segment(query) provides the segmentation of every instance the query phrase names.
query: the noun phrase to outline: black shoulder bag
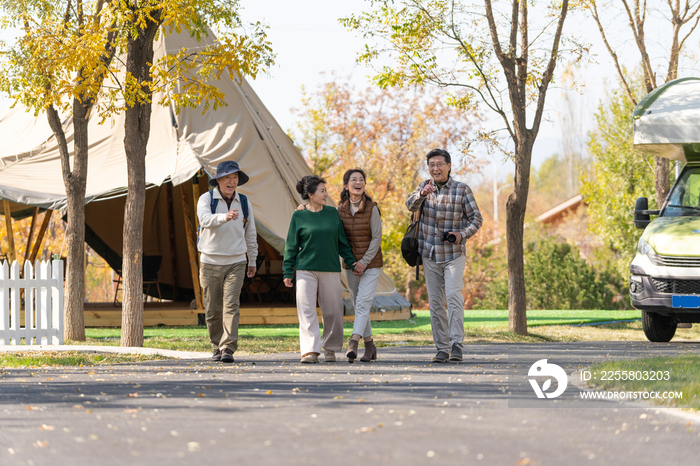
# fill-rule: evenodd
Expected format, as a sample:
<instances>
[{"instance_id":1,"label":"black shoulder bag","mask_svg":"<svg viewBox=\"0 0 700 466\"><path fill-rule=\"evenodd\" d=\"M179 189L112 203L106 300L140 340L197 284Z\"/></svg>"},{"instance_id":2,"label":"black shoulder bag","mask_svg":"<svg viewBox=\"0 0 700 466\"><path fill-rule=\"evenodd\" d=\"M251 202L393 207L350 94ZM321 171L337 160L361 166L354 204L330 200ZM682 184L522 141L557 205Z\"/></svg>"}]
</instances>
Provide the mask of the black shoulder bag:
<instances>
[{"instance_id":1,"label":"black shoulder bag","mask_svg":"<svg viewBox=\"0 0 700 466\"><path fill-rule=\"evenodd\" d=\"M419 253L418 239L417 238L423 204L420 209L412 214L411 222L401 242L401 251L404 259L410 267L416 267L416 280L419 280L419 267L422 263L422 258Z\"/></svg>"}]
</instances>

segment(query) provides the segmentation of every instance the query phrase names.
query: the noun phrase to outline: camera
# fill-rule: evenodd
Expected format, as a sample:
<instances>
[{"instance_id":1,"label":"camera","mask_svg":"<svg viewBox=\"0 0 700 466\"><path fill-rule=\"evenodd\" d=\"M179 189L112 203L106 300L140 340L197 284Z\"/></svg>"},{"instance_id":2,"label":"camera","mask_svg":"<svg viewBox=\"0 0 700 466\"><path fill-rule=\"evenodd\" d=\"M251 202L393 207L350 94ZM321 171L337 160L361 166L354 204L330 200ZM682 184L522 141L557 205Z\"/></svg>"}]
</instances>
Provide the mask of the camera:
<instances>
[{"instance_id":1,"label":"camera","mask_svg":"<svg viewBox=\"0 0 700 466\"><path fill-rule=\"evenodd\" d=\"M443 232L442 235L442 241L446 241L450 243L455 243L457 239L456 235L452 233L448 232Z\"/></svg>"}]
</instances>

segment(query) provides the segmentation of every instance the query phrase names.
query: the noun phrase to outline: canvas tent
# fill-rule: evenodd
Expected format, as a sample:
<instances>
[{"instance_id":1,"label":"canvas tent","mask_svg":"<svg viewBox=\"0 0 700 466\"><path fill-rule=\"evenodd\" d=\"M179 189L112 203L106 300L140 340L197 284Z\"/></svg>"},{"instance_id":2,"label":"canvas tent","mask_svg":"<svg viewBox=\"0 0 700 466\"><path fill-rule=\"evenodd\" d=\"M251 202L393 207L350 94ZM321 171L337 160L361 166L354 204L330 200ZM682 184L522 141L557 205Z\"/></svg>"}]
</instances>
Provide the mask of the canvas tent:
<instances>
[{"instance_id":1,"label":"canvas tent","mask_svg":"<svg viewBox=\"0 0 700 466\"><path fill-rule=\"evenodd\" d=\"M187 243L185 221L195 222L195 197L208 189L206 173L214 173L218 162L236 159L251 181L238 189L248 196L254 210L260 248L267 261L268 272L281 260L290 216L301 200L294 187L301 177L311 173L301 154L265 107L246 80L224 76L217 84L225 96L226 106L202 114L202 109L184 108L177 114L172 107L157 105L162 96L155 95L146 162L147 197L144 230L144 256L161 256L159 280L163 297L176 300L192 300L194 288ZM17 107L0 118L0 133L6 135L0 151L0 199L11 201L13 216L26 216L33 207L64 210L66 203L58 147L43 113L37 116ZM123 213L127 181L126 160L123 146L124 132L123 114L101 124L97 112L92 112L89 124L89 161L86 200L86 241L117 270L121 264ZM399 310L409 308L409 304L396 290L391 279L384 273L380 280L373 310ZM193 51L203 46L185 32L159 36L155 45L155 59L184 48ZM63 123L70 149L73 141L72 126L68 117Z\"/></svg>"},{"instance_id":2,"label":"canvas tent","mask_svg":"<svg viewBox=\"0 0 700 466\"><path fill-rule=\"evenodd\" d=\"M649 93L636 107L633 114L633 142L636 148L644 152L658 156L685 162L691 160L700 160L700 94L700 78L689 77L677 79L669 82Z\"/></svg>"}]
</instances>

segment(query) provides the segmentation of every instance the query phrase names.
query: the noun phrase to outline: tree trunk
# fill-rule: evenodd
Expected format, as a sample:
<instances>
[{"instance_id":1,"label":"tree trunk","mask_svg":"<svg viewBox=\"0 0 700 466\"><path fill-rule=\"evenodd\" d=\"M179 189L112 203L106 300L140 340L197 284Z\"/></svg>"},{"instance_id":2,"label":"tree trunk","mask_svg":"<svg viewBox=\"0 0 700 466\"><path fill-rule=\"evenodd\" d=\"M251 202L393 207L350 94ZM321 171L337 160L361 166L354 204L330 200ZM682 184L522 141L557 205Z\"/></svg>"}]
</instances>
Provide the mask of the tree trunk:
<instances>
[{"instance_id":1,"label":"tree trunk","mask_svg":"<svg viewBox=\"0 0 700 466\"><path fill-rule=\"evenodd\" d=\"M660 210L670 190L670 163L669 159L659 157L655 157L656 178L655 180L656 196L658 209Z\"/></svg>"},{"instance_id":2,"label":"tree trunk","mask_svg":"<svg viewBox=\"0 0 700 466\"><path fill-rule=\"evenodd\" d=\"M73 164L71 168L66 138L58 113L53 107L47 108L47 117L51 128L58 143L61 158L63 178L67 196L67 202L66 251L67 262L64 309L65 326L63 338L76 341L85 341L84 314L84 252L85 230L84 222L85 212L84 208L88 159L88 141L87 118L90 106L82 105L78 99L74 99L73 112L74 140L74 151Z\"/></svg>"},{"instance_id":3,"label":"tree trunk","mask_svg":"<svg viewBox=\"0 0 700 466\"><path fill-rule=\"evenodd\" d=\"M88 160L88 118L89 108L75 98L73 108L74 150L73 167L70 182L66 182L66 188L68 205L66 234L67 254L68 259L66 279L65 320L65 338L78 341L85 341L84 311L85 281L84 245L85 241L85 200Z\"/></svg>"},{"instance_id":4,"label":"tree trunk","mask_svg":"<svg viewBox=\"0 0 700 466\"><path fill-rule=\"evenodd\" d=\"M153 41L160 23L159 14L151 16L158 22L147 20L146 28L139 28L137 37L130 36L127 45L126 71L141 83L144 97L137 97L132 107L128 106L125 112L125 133L124 144L127 162L128 189L124 215L122 272L124 283L121 346L138 347L143 346L143 279L142 275L143 233L145 198L145 158L150 129L151 105L151 91L145 83L151 80L149 67L153 60Z\"/></svg>"},{"instance_id":5,"label":"tree trunk","mask_svg":"<svg viewBox=\"0 0 700 466\"><path fill-rule=\"evenodd\" d=\"M506 206L507 218L506 225L509 301L508 305L509 317L509 330L521 335L527 335L526 296L524 269L524 249L523 244L524 222L529 188L532 142L528 142L528 136L520 137L516 146L516 156L514 186L513 190L508 199Z\"/></svg>"}]
</instances>

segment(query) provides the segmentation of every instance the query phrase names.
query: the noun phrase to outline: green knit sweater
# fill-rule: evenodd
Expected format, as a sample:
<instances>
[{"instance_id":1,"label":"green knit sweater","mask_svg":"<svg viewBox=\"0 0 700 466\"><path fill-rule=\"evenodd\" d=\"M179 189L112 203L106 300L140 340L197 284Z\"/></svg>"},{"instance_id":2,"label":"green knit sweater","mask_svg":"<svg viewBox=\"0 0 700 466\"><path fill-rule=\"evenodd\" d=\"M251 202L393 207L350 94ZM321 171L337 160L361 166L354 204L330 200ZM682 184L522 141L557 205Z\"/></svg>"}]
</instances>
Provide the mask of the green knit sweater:
<instances>
[{"instance_id":1,"label":"green knit sweater","mask_svg":"<svg viewBox=\"0 0 700 466\"><path fill-rule=\"evenodd\" d=\"M293 212L286 241L283 268L284 278L292 278L294 270L302 270L322 272L341 272L340 263L337 257L342 256L345 263L351 268L356 261L348 242L340 216L335 208L326 205L320 212L312 212L307 209Z\"/></svg>"}]
</instances>

